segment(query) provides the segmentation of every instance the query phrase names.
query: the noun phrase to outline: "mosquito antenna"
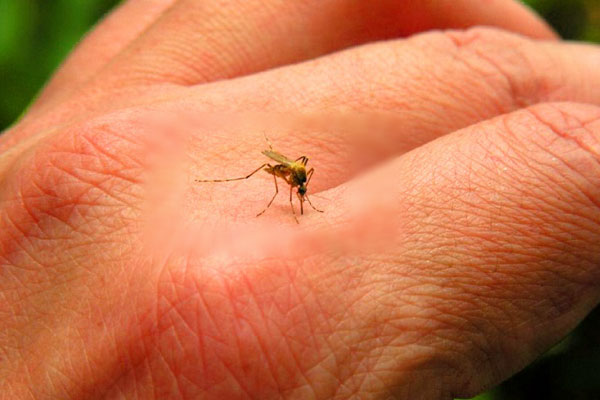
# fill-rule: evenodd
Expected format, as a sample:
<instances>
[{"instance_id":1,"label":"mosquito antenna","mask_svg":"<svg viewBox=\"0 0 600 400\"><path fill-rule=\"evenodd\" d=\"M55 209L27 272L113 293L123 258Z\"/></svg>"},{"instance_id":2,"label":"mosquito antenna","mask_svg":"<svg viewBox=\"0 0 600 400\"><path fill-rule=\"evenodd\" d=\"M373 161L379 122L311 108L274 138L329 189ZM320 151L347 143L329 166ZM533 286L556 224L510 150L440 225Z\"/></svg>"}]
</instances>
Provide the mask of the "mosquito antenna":
<instances>
[{"instance_id":1,"label":"mosquito antenna","mask_svg":"<svg viewBox=\"0 0 600 400\"><path fill-rule=\"evenodd\" d=\"M272 152L273 148L273 147L269 139L266 134L267 133L264 133L265 141L266 139L268 146L269 144L269 148Z\"/></svg>"}]
</instances>

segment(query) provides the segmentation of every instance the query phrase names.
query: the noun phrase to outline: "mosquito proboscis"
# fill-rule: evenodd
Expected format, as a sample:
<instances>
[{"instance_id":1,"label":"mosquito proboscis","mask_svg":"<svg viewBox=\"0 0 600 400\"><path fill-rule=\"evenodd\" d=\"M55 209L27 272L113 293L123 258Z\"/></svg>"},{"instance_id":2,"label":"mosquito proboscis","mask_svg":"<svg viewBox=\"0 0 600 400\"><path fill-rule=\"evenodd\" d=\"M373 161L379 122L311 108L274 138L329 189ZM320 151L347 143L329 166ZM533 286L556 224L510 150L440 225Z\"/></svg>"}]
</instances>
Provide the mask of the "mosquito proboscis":
<instances>
[{"instance_id":1,"label":"mosquito proboscis","mask_svg":"<svg viewBox=\"0 0 600 400\"><path fill-rule=\"evenodd\" d=\"M196 179L195 182L225 182L245 180L262 170L273 176L275 187L275 193L265 208L257 214L257 217L263 214L271 205L279 193L277 181L278 177L285 181L290 187L290 195L289 199L294 218L299 223L293 204L293 190L297 187L296 196L299 198L301 215L303 212L303 204L305 199L315 211L322 213L323 211L316 208L309 199L307 192L309 183L314 173L314 168L306 169L309 158L303 155L295 160L290 159L278 152L274 150L268 138L265 137L270 148L261 153L277 163L273 165L269 163L262 164L248 175L236 178L203 180L204 179Z\"/></svg>"}]
</instances>

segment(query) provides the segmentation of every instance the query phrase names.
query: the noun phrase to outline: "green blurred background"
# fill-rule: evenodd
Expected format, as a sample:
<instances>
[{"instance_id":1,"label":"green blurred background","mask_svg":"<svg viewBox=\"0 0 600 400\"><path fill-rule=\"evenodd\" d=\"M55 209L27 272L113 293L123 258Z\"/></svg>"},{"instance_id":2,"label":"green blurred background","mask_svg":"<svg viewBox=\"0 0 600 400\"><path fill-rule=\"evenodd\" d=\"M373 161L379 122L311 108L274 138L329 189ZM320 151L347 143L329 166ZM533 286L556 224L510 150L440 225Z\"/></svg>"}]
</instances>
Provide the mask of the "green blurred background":
<instances>
[{"instance_id":1,"label":"green blurred background","mask_svg":"<svg viewBox=\"0 0 600 400\"><path fill-rule=\"evenodd\" d=\"M0 0L0 132L18 118L54 70L90 27L109 10L117 4L120 0ZM522 399L567 400L600 400L600 308L597 308L579 327L576 331L526 369L501 385L482 395L478 396L477 400L518 400ZM589 41L600 43L600 0L527 0L526 2L546 18L564 38Z\"/></svg>"}]
</instances>

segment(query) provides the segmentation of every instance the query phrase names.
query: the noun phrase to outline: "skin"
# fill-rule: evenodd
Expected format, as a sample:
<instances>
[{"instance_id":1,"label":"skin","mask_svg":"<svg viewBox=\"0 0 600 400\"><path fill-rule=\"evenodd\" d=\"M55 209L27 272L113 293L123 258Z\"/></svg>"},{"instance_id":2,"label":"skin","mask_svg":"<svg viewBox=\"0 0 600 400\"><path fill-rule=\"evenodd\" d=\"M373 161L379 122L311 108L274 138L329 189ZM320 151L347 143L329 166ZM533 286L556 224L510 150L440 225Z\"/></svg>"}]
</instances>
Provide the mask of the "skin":
<instances>
[{"instance_id":1,"label":"skin","mask_svg":"<svg viewBox=\"0 0 600 400\"><path fill-rule=\"evenodd\" d=\"M352 0L254 1L129 0L100 24L63 65L25 117L0 137L0 395L8 399L296 399L442 399L471 396L509 377L567 334L600 301L600 50L597 46L561 42L537 17L513 1L382 1L365 8ZM266 174L240 183L199 184L193 180L243 175L262 163L265 130L277 149L290 157L309 156L316 171L308 192L322 214L308 210L296 225L284 195L260 219L254 216L271 197L272 177Z\"/></svg>"}]
</instances>

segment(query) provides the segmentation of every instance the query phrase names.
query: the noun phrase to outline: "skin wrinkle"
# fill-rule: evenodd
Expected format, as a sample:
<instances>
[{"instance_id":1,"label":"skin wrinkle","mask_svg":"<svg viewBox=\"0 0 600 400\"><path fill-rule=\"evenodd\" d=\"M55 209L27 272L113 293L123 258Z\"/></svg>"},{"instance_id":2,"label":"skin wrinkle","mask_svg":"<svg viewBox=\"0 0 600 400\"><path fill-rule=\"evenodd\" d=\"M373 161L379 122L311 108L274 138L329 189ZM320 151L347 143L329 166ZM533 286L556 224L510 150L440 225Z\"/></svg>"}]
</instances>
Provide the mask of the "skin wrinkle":
<instances>
[{"instance_id":1,"label":"skin wrinkle","mask_svg":"<svg viewBox=\"0 0 600 400\"><path fill-rule=\"evenodd\" d=\"M7 261L8 265L16 266L16 264L13 264L9 258L12 253L16 252L17 249L21 249L30 259L39 265L44 266L41 264L29 253L28 247L31 243L28 238L24 240L28 243L22 243L25 241L18 241L17 239L18 235L14 234L11 234L11 242L15 244L12 248L5 245L3 247L5 251L3 251L3 256ZM12 214L5 214L4 217L5 217L4 221L8 221L10 226L23 235L23 237L27 238L26 234L13 218ZM31 272L35 270L34 268L31 268Z\"/></svg>"},{"instance_id":2,"label":"skin wrinkle","mask_svg":"<svg viewBox=\"0 0 600 400\"><path fill-rule=\"evenodd\" d=\"M555 197L553 196L541 196L541 198L548 199L548 201L550 201ZM524 145L520 145L516 146L511 146L515 149L522 148L523 146ZM549 175L548 175L550 180L555 180ZM522 159L525 160L527 159L524 155ZM538 173L543 172L543 170L539 170ZM563 212L566 211L564 208L562 210ZM545 146L540 147L543 148L545 148ZM519 153L519 150L517 150L517 153ZM554 207L557 205L553 205ZM560 205L560 203L557 204ZM550 204L549 202L548 204Z\"/></svg>"},{"instance_id":3,"label":"skin wrinkle","mask_svg":"<svg viewBox=\"0 0 600 400\"><path fill-rule=\"evenodd\" d=\"M469 340L471 345L468 350L469 357L463 357L458 358L463 361L455 365L457 371L462 371L461 378L465 376L475 376L475 371L495 369L495 361L492 355L494 350L489 348L499 344L491 342L486 338L494 337L492 334L501 330L493 323L481 323L486 320L476 316L479 315L494 315L488 310L499 311L504 311L496 306L487 305L491 307L484 310L481 303L470 302L465 295L459 300L464 304L472 303L472 310L478 310L474 315L465 314L469 317L462 319L463 323L459 325L463 329L468 329L471 333ZM449 315L455 317L455 313L446 311L444 306L439 308L440 315ZM465 355L465 348L456 351L462 355ZM468 382L471 378L464 380L459 378L458 382L463 381ZM460 339L452 338L456 343L460 343ZM457 393L464 393L463 388ZM503 336L507 332L502 332Z\"/></svg>"},{"instance_id":4,"label":"skin wrinkle","mask_svg":"<svg viewBox=\"0 0 600 400\"><path fill-rule=\"evenodd\" d=\"M170 10L167 15L163 16L145 36L150 36L157 30L157 26L168 24L186 27L190 26L203 26L201 32L197 27L195 32L186 31L190 33L202 33L202 41L197 42L196 47L200 44L212 51L201 51L190 49L190 40L171 41L169 49L185 46L186 50L180 53L186 57L173 57L172 50L167 54L163 55L166 61L178 61L180 67L182 62L186 66L199 73L200 80L205 81L217 71L219 77L226 70L231 69L230 65L232 56L226 54L240 54L245 47L241 43L237 43L242 36L237 37L233 36L238 29L246 36L248 26L239 29L227 28L228 19L240 20L241 14L253 13L244 6L244 11L230 6L223 8L235 15L230 15L226 18L220 8L200 7L201 14L197 13L199 8L196 4L188 5L181 1ZM204 66L200 69L196 66L197 62L184 62L193 54L202 54L205 53L214 53L223 55L220 59L219 64L212 67L210 63L206 64L206 57L203 61ZM176 75L182 77L189 74L180 74ZM212 11L211 15L205 15L208 11ZM217 63L217 59L213 59L212 63ZM248 62L240 62L241 66ZM179 20L174 19L178 14ZM144 36L140 41L144 42ZM125 58L122 54L120 58ZM189 10L184 13L185 9Z\"/></svg>"},{"instance_id":5,"label":"skin wrinkle","mask_svg":"<svg viewBox=\"0 0 600 400\"><path fill-rule=\"evenodd\" d=\"M462 114L467 117L465 121L458 121L452 126L468 126L470 121L486 119L490 115L500 114L509 111L507 107L500 107L497 99L489 98L496 105L490 110L478 110L476 106L471 110L460 110L460 103L469 100L476 105L482 93L491 94L502 93L495 81L489 77L481 67L481 61L459 47L448 49L448 37L452 40L458 35L466 35L470 33L461 33L453 31L446 31L431 37L423 40L431 42L424 49L437 52L429 58L435 59L441 54L452 61L452 65L459 63L466 67L468 71L477 73L475 74L464 74L464 79L456 80L447 80L446 66L448 62L421 68L428 73L418 72L424 77L423 90L417 92L422 95L427 92L428 96L423 97L424 103L431 102L432 97L430 94L432 77L435 82L442 82L435 87L442 94L434 98L444 99L448 97L449 101L436 103L437 111L431 112L438 115L440 119L446 117L446 113L438 110L453 110L458 111L458 115ZM458 73L463 74L463 70L456 68ZM427 78L427 73L435 76ZM418 41L414 44L418 46ZM479 87L483 84L484 88Z\"/></svg>"},{"instance_id":6,"label":"skin wrinkle","mask_svg":"<svg viewBox=\"0 0 600 400\"><path fill-rule=\"evenodd\" d=\"M194 343L199 346L202 342L200 336L198 327L189 323L176 305L173 305L174 317L169 317L169 322L172 327L163 333L163 335L173 332L174 339L168 349L170 353L184 353L186 349L186 343ZM202 388L197 385L181 365L176 364L166 356L167 352L159 350L155 352L158 358L158 362L164 365L163 369L167 369L168 373L171 375L173 384L177 389L183 398L185 398L185 393L182 388L191 386L201 392ZM154 374L159 375L165 382L165 377L155 368L150 368L150 376L154 382ZM195 364L200 363L205 366L204 356L200 361L194 360ZM182 324L187 334L182 333L180 328ZM146 357L148 366L150 363L151 355ZM153 385L157 387L161 387L160 380ZM159 394L154 397L159 398L164 397Z\"/></svg>"},{"instance_id":7,"label":"skin wrinkle","mask_svg":"<svg viewBox=\"0 0 600 400\"><path fill-rule=\"evenodd\" d=\"M198 282L195 282L198 295L198 299L199 307L203 309L197 311L197 317L200 321L200 314L203 313L208 317L208 322L212 325L211 329L216 330L216 326L214 318L210 313L210 309L207 304L198 285ZM200 326L197 333L198 345L200 349L207 348L207 345L204 339L202 332L202 325L198 325ZM200 358L202 366L202 371L208 371L208 365L207 360L204 354L200 354Z\"/></svg>"},{"instance_id":8,"label":"skin wrinkle","mask_svg":"<svg viewBox=\"0 0 600 400\"><path fill-rule=\"evenodd\" d=\"M102 382L90 382L90 386L95 394L100 398L109 397L114 391L125 392L127 385L121 391L120 384L133 374L134 376L139 369L148 363L150 358L144 355L153 353L146 346L146 340L143 339L158 334L157 327L143 320L144 313L134 314L134 318L138 319L139 323L132 323L133 329L127 333L129 336L122 345L123 338L117 338L113 346L117 350L113 352L118 354L115 361L115 365L111 366L107 366L106 370L111 372L110 376ZM128 382L134 383L134 394L138 392L137 385L142 383L137 379L130 379ZM136 350L135 346L142 346ZM122 348L117 347L120 343ZM155 388L152 384L151 388Z\"/></svg>"},{"instance_id":9,"label":"skin wrinkle","mask_svg":"<svg viewBox=\"0 0 600 400\"><path fill-rule=\"evenodd\" d=\"M514 256L516 254L513 248L512 250L511 248L510 253L505 253L508 255ZM487 251L483 254L486 254L486 256L491 252ZM497 261L496 259L495 264L498 265L498 260ZM527 253L523 253L523 255L527 255ZM493 244L493 241L492 243L489 244ZM542 258L542 256L539 257ZM475 265L474 266L475 268Z\"/></svg>"},{"instance_id":10,"label":"skin wrinkle","mask_svg":"<svg viewBox=\"0 0 600 400\"><path fill-rule=\"evenodd\" d=\"M485 30L471 30L465 33L459 33L457 34L467 36L466 43L459 45L459 51L466 51L471 52L481 61L485 61L504 79L510 98L514 103L506 112L515 110L533 103L537 103L541 100L538 96L539 91L535 90L533 91L521 89L522 83L528 83L533 78L538 78L532 65L528 61L528 53L525 51L520 51L519 46L523 46L524 43L509 36L512 46L500 47L500 52L490 52L487 47L491 41L496 41L496 36ZM515 74L505 71L508 66L519 69L520 74ZM516 56L517 62L515 62L514 58L509 56ZM491 76L495 78L496 74ZM499 56L499 60L495 58ZM498 91L490 91L494 93ZM515 75L518 80L515 80Z\"/></svg>"},{"instance_id":11,"label":"skin wrinkle","mask_svg":"<svg viewBox=\"0 0 600 400\"><path fill-rule=\"evenodd\" d=\"M247 321L256 339L256 341L267 361L269 371L275 385L277 392L281 392L281 384L277 377L278 373L277 374L278 365L275 360L272 360L266 346L261 339L263 335L259 332L251 321ZM263 310L260 307L256 298L256 294L248 278L242 271L240 279L247 290L249 299L254 301L254 305L257 309L258 313L257 313L260 318L259 325L261 321L266 328L269 321L266 317ZM271 333L272 331L270 324L268 329ZM281 330L275 334L281 334ZM234 304L234 311L235 309L235 302ZM293 354L292 355L292 359L294 359Z\"/></svg>"},{"instance_id":12,"label":"skin wrinkle","mask_svg":"<svg viewBox=\"0 0 600 400\"><path fill-rule=\"evenodd\" d=\"M368 339L368 340L371 340L371 339ZM369 358L366 358L369 359ZM363 359L364 360L364 359ZM364 362L364 361L363 361ZM381 372L381 371L380 371Z\"/></svg>"},{"instance_id":13,"label":"skin wrinkle","mask_svg":"<svg viewBox=\"0 0 600 400\"><path fill-rule=\"evenodd\" d=\"M230 374L233 374L227 362L223 359L221 359L221 364L222 366L230 371ZM203 299L204 299L204 296L200 295L197 295L189 294L195 296L192 298L197 298L199 297ZM209 309L210 311L210 306L206 305L207 312ZM198 291L199 294L203 293L205 291ZM233 377L236 375L229 375ZM176 305L176 307L179 307L179 305Z\"/></svg>"},{"instance_id":14,"label":"skin wrinkle","mask_svg":"<svg viewBox=\"0 0 600 400\"><path fill-rule=\"evenodd\" d=\"M116 163L118 167L111 168L112 175L133 184L138 184L142 182L140 180L130 176L127 176L121 173L124 169L126 171L128 167L131 168L131 167L124 164L115 155L111 154L85 135L82 135L81 138L87 143L91 146L100 154L110 159ZM101 162L104 160L100 157L98 160ZM106 169L106 164L102 166Z\"/></svg>"},{"instance_id":15,"label":"skin wrinkle","mask_svg":"<svg viewBox=\"0 0 600 400\"><path fill-rule=\"evenodd\" d=\"M490 232L497 232L499 228L491 227L487 223L483 223L476 225L476 221L469 222L465 220L463 224L443 225L440 227L443 229L448 229L452 232L456 232L461 234L461 236L467 236L479 239L484 242L489 242L489 244L494 244L498 238L494 236L490 236ZM498 221L502 224L498 226L509 226L514 230L521 234L520 237L527 238L527 234L531 232L531 218L522 223L518 222L514 223L511 221ZM458 215L465 215L465 217L482 217L488 219L494 215L491 213L487 213L480 216L476 211L470 212L471 209L475 210L482 205L478 202L468 203L461 199L461 203L465 204L464 212L461 211ZM480 225L484 233L480 234L476 229ZM488 205L491 203L487 200L483 198L484 204ZM460 222L461 219L453 218L453 222ZM452 209L453 213L457 213L458 209ZM535 220L539 217L531 215ZM513 248L510 252L514 252L517 250ZM468 228L461 228L461 226L468 226Z\"/></svg>"},{"instance_id":16,"label":"skin wrinkle","mask_svg":"<svg viewBox=\"0 0 600 400\"><path fill-rule=\"evenodd\" d=\"M358 392L362 383L361 376L358 372L363 364L368 362L370 354L366 353L361 349L359 349L360 345L364 346L369 344L372 339L361 334L361 338L356 340L354 344L344 344L344 352L347 354L340 360L340 356L336 357L336 361L338 370L341 370L341 366L346 366L347 370L343 373L339 373L335 379L339 385L336 388L332 390L332 398L337 398L341 390L346 388L352 392ZM352 332L349 328L346 332L338 330L340 334L346 333L348 335L356 334L356 332Z\"/></svg>"},{"instance_id":17,"label":"skin wrinkle","mask_svg":"<svg viewBox=\"0 0 600 400\"><path fill-rule=\"evenodd\" d=\"M346 308L347 310L346 314L341 316L340 319L350 321L350 328L347 329L347 335L355 332L363 332L355 339L354 344L346 342L345 346L354 349L349 352L345 359L338 359L338 365L352 365L347 358L357 354L357 347L362 344L364 348L374 341L383 339L379 335L364 328L359 331L359 327L367 322L365 326L380 326L372 319L376 319L378 314L368 315L362 316L361 306L367 303L367 298L372 298L375 294L370 289L370 285L375 285L371 277L367 280L371 281L369 285L365 285L366 282L360 285L361 291L352 297L351 301ZM350 387L357 386L350 382L353 378L353 376L364 362L368 362L369 354L365 354L364 356L360 356L354 363L354 367L352 367L344 374L342 373L338 374L344 383ZM341 327L336 327L337 332L342 333Z\"/></svg>"},{"instance_id":18,"label":"skin wrinkle","mask_svg":"<svg viewBox=\"0 0 600 400\"><path fill-rule=\"evenodd\" d=\"M45 180L41 181L44 185L45 186L40 186L40 185L36 180L32 180L33 184L37 186L42 192L43 194L45 191L46 195L51 195L53 199L54 198L58 199L59 198L54 196L56 196L55 191L56 186L55 186L51 189L52 193L48 192L44 189L46 186L45 182L47 181ZM61 209L56 207L53 207L55 206L51 207L53 211L48 215L52 217L55 217L62 221L66 223L68 223L68 219L66 220L62 218L58 215L55 215L55 211L53 210ZM74 198L75 204L81 205L82 203L79 198ZM25 208L29 212L31 217L32 207L34 206L31 207L27 205ZM77 175L70 175L77 180L80 180L81 177ZM23 191L21 197L23 199L29 198L29 196L24 194ZM34 219L29 219L37 222L36 223L36 224L40 225L38 218L32 218ZM61 169L61 173L63 172L69 174L69 171L64 170L66 169ZM112 194L105 191L103 192L106 194L110 195ZM102 190L100 186L96 187ZM84 195L84 191L80 196ZM65 218L69 218L67 214ZM68 224L73 228L72 224ZM36 205L35 208L39 208ZM27 238L27 235L23 236ZM70 212L72 211L68 211L66 212Z\"/></svg>"},{"instance_id":19,"label":"skin wrinkle","mask_svg":"<svg viewBox=\"0 0 600 400\"><path fill-rule=\"evenodd\" d=\"M409 366L417 371L422 370L436 369L438 364L447 364L446 355L439 351L439 341L440 337L439 332L443 330L444 324L442 320L434 312L422 317L416 316L403 316L395 317L388 325L397 325L391 328L388 334L389 342L382 342L382 349L389 351L394 351L389 355L392 359L397 358L396 349L402 353L399 354L405 353L402 349L409 345L412 347L416 358L409 362ZM406 326L414 324L412 328L416 334L413 340L403 339L394 331L406 331ZM425 353L419 357L420 350L425 348ZM423 329L421 334L416 333L419 329ZM399 368L396 365L394 369Z\"/></svg>"},{"instance_id":20,"label":"skin wrinkle","mask_svg":"<svg viewBox=\"0 0 600 400\"><path fill-rule=\"evenodd\" d=\"M57 205L51 209L53 209L52 214L44 213L40 213L45 217L57 220L71 229L69 232L75 232L80 235L90 237L91 233L78 228L78 229L67 221L70 219L69 209L71 213L79 213L83 220L87 214L81 214L79 209L73 207L79 206L94 206L98 205L92 202L78 201L77 198L74 202L62 205ZM31 239L42 240L46 240L48 235L36 234L32 232L27 232L25 236L31 245ZM55 210L61 210L68 207L66 220L55 215ZM63 236L57 232L53 232L52 239L57 240L61 239L66 240L70 238L67 235ZM27 209L31 217L34 217L33 212L28 203L22 202L25 209ZM43 226L38 222L37 225L42 233L43 231ZM30 198L37 200L41 197L35 196ZM32 182L35 187L40 188L35 182ZM42 220L35 215L35 220ZM25 197L21 195L21 199L25 200ZM106 214L108 217L110 214Z\"/></svg>"},{"instance_id":21,"label":"skin wrinkle","mask_svg":"<svg viewBox=\"0 0 600 400\"><path fill-rule=\"evenodd\" d=\"M600 208L600 204L595 200L594 196L587 192L582 187L577 185L576 179L570 178L568 183L576 188L578 192L583 194L588 201L596 208ZM568 170L575 173L578 177L583 173L573 168L573 166L563 159L565 157L555 157L556 159L561 161L564 165L568 166ZM551 155L555 155L552 151L547 148L549 146L541 145L537 147ZM554 129L556 128L550 128L560 137L565 137ZM551 200L554 196L545 196L541 198ZM555 179L552 179L552 175L548 175L548 179L555 182ZM533 116L538 112L534 110L530 110ZM542 121L539 121L546 125L548 125ZM589 221L594 223L593 219ZM595 156L591 158L595 160ZM580 143L574 142L578 145ZM571 140L568 137L567 140ZM552 188L552 185L548 186ZM538 119L537 115L535 118ZM564 208L562 211L565 212Z\"/></svg>"},{"instance_id":22,"label":"skin wrinkle","mask_svg":"<svg viewBox=\"0 0 600 400\"><path fill-rule=\"evenodd\" d=\"M565 181L554 178L557 188L562 189L566 192L578 191L584 194L589 201L591 203L597 207L600 207L600 203L587 193L583 186L578 184L575 179ZM576 169L574 165L567 160L560 154L552 152L549 148L545 148L541 146L538 146L539 150L543 150L549 154L555 159L560 161L569 170L573 172L579 177L584 179L586 178L584 174ZM554 206L558 207L561 205L560 198L557 198L557 204ZM569 211L564 209L567 207L562 207L564 213L569 213ZM552 175L548 174L547 178L552 181ZM552 196L548 196L549 201L554 198ZM558 189L555 194L560 194ZM565 178L567 177L563 176L561 177ZM588 182L590 185L592 182ZM560 187L562 183L563 187ZM564 205L563 201L562 205Z\"/></svg>"},{"instance_id":23,"label":"skin wrinkle","mask_svg":"<svg viewBox=\"0 0 600 400\"><path fill-rule=\"evenodd\" d=\"M128 382L133 381L134 387L134 394L138 397L143 396L143 392L138 388L144 387L144 383L143 379L136 379L141 375L146 379L150 379L150 390L152 394L156 396L156 391L158 384L151 368L151 355L161 350L152 346L153 342L150 340L155 338L162 333L160 329L159 319L155 318L152 322L151 327L147 332L139 332L138 334L141 339L147 339L142 341L142 347L140 352L141 356L137 355L133 348L126 348L126 354L130 360L126 364L130 366L129 370L125 370L119 381L115 381L113 387L119 387L118 383L123 381ZM150 310L150 315L156 314L158 311L159 302L161 298L157 296L158 301L154 304ZM126 378L132 373L129 371L133 371L135 377L127 381ZM144 368L143 375L139 372L139 364ZM122 392L124 397L126 392L126 385L124 389L117 389Z\"/></svg>"},{"instance_id":24,"label":"skin wrinkle","mask_svg":"<svg viewBox=\"0 0 600 400\"><path fill-rule=\"evenodd\" d=\"M90 186L103 192L107 198L111 198L115 199L114 195L109 190L102 187L102 182L86 181L79 173L69 170L72 168L62 167L62 165L67 165L67 162L58 158L51 154L46 160L63 173L68 175L74 179L76 183L83 183L85 187L84 190L89 190ZM61 184L59 179L59 185L53 185L51 190L53 195L56 199L63 197L70 198L72 193L65 189L67 196L60 196L58 190L69 187L66 183ZM40 187L48 187L47 173L44 174L44 178L35 183ZM118 176L104 173L103 175L105 180L109 178L118 178ZM130 206L132 205L124 200L119 200ZM73 154L74 157L79 158L79 154ZM44 161L40 160L39 162L43 164L48 164ZM60 165L56 163L60 161ZM73 185L73 187L77 187L77 185Z\"/></svg>"},{"instance_id":25,"label":"skin wrinkle","mask_svg":"<svg viewBox=\"0 0 600 400\"><path fill-rule=\"evenodd\" d=\"M164 369L166 369L170 375L178 392L183 399L184 397L184 393L181 383L185 378L188 383L193 385L192 381L187 380L184 372L179 373L175 365L169 363L161 351L156 352L159 361L164 365ZM191 336L200 336L196 331L185 319L178 311L177 307L173 306L172 309L175 310L175 314L183 324L184 328L187 328ZM174 332L175 339L175 343L180 345L178 349L171 349L172 352L182 352L184 342L178 328L174 328L170 329ZM154 373L149 373L153 383L153 388L160 386L154 382ZM154 388L154 398L160 398L157 394ZM155 371L155 369L148 368L152 371Z\"/></svg>"},{"instance_id":26,"label":"skin wrinkle","mask_svg":"<svg viewBox=\"0 0 600 400\"><path fill-rule=\"evenodd\" d=\"M301 371L306 370L303 374L309 384L311 379L307 376L310 371L322 365L323 360L320 361L311 366L305 366L303 367L298 358L295 357L297 365L298 365ZM320 334L320 335L325 343L325 348L330 348L335 361L334 365L339 367L340 363L337 356L337 352L335 350L335 346L332 345L328 335L324 335ZM308 312L304 311L304 317L308 324L309 329L312 331L312 335L316 340L317 336L317 331L314 325L311 323L312 319ZM316 304L316 306L323 316L329 313L319 304ZM326 332L333 332L334 328L327 324ZM319 398L316 394L316 389L311 387L309 386L312 391L314 398ZM296 287L295 279L290 280L292 287ZM315 296L310 300L313 305L317 298L317 296ZM306 307L299 307L303 310L306 310ZM313 287L312 294L315 290ZM319 345L315 343L315 347ZM295 290L299 292L299 289Z\"/></svg>"},{"instance_id":27,"label":"skin wrinkle","mask_svg":"<svg viewBox=\"0 0 600 400\"><path fill-rule=\"evenodd\" d=\"M64 174L68 175L77 181L88 185L85 190L98 190L104 194L107 198L111 198L117 200L121 206L126 206L130 208L136 208L133 203L129 203L127 200L120 198L114 194L112 190L104 189L102 186L103 183L111 181L115 178L119 178L112 175L105 178L104 181L97 182L93 182L87 181L81 176L74 172L70 171L63 167L56 165L52 165L51 161L51 166L57 169ZM67 218L63 219L62 218L52 215L51 216L55 217L65 224L69 225ZM75 200L72 204L79 204ZM83 192L80 196L86 195Z\"/></svg>"},{"instance_id":28,"label":"skin wrinkle","mask_svg":"<svg viewBox=\"0 0 600 400\"><path fill-rule=\"evenodd\" d=\"M291 356L294 362L304 381L304 383L298 383L298 387L307 387L315 400L317 397L316 392L310 379L304 371L305 368L308 373L313 367L303 368L300 357L293 351L291 343L291 338L284 334L280 328L280 332L287 347L288 352ZM301 307L302 300L299 300L299 309L305 310L304 317L307 322L310 335L309 336L313 337L313 344L316 349L317 347L316 339L317 333L315 328L311 321L311 319L305 309ZM293 275L288 267L288 272L287 276L289 279L291 290L297 295L299 299L301 298L299 289L296 285L296 281L293 277ZM263 311L261 311L264 321L266 318ZM251 289L250 282L247 282L248 287ZM281 387L278 381L278 387L281 388ZM327 345L331 347L328 342ZM255 293L252 294L256 297Z\"/></svg>"},{"instance_id":29,"label":"skin wrinkle","mask_svg":"<svg viewBox=\"0 0 600 400\"><path fill-rule=\"evenodd\" d=\"M71 218L75 213L75 207L78 206L85 205L78 202L76 198L75 200L67 204L59 205L53 207L47 211L38 212L39 216L38 220L41 221L46 217L57 220L62 224L67 226L70 230L79 234L86 234L78 230L73 223L69 222L72 218ZM41 196L39 197L28 197L31 199L39 200ZM62 211L66 208L63 212L59 214L55 211ZM39 187L38 183L34 182L35 186ZM77 179L77 176L71 175L72 177ZM61 169L61 172L67 173L67 172ZM57 200L61 197L57 196L55 197ZM82 196L86 194L83 192Z\"/></svg>"},{"instance_id":30,"label":"skin wrinkle","mask_svg":"<svg viewBox=\"0 0 600 400\"><path fill-rule=\"evenodd\" d=\"M313 300L318 312L326 318L324 318L325 328L327 332L335 332L336 330L334 326L329 321L334 320L330 316L323 304L320 302L316 287L307 286L309 287L309 292L314 295ZM332 341L328 335L324 335L323 339L327 348L331 349L331 356L333 359L333 365L338 367L342 365L339 360L337 354L334 350L336 346L333 346ZM341 383L335 374L323 367L322 369L326 371L329 377L339 383ZM321 366L319 363L306 370L305 376L313 369ZM316 330L314 326L310 325L310 328L316 339ZM306 312L305 317L310 324L310 318L308 312ZM316 399L316 394L313 388L310 388L313 393ZM294 284L295 280L291 279L289 280ZM312 344L317 347L316 342ZM311 382L310 381L307 377L307 382ZM322 360L321 364L325 362ZM292 274L288 274L289 277Z\"/></svg>"},{"instance_id":31,"label":"skin wrinkle","mask_svg":"<svg viewBox=\"0 0 600 400\"><path fill-rule=\"evenodd\" d=\"M242 336L246 339L246 335L240 335L241 328L248 326L252 330L251 322L242 317L237 308L235 304L235 300L232 294L231 289L229 284L225 281L224 283L227 296L231 304L233 316L241 319L241 323L235 319L231 322L237 332L239 333L235 335L235 340L237 345L238 357L239 360L244 360L242 353L243 346L241 340ZM242 380L239 372L246 372L242 366L242 370L237 373L230 367L229 368L230 372L241 385ZM253 338L257 343L260 337L254 332L250 332L254 335L249 341L253 341ZM250 398L255 397L249 394L248 388L244 387L244 390ZM270 371L272 378L273 371ZM234 314L238 313L238 315Z\"/></svg>"},{"instance_id":32,"label":"skin wrinkle","mask_svg":"<svg viewBox=\"0 0 600 400\"><path fill-rule=\"evenodd\" d=\"M586 126L592 125L600 121L600 108L595 108L593 115L588 120L584 121L579 120L575 115L571 115L558 106L550 104L549 106L559 113L564 119L562 122L563 125L571 125L566 121L572 121L576 126L569 126L565 129L556 126L556 122L549 118L545 118L543 112L533 109L529 110L533 117L545 126L549 128L559 137L575 143L580 148L590 155L591 155L596 164L600 165L600 155L591 147L578 138L583 135L575 135L573 131L580 129L584 129L590 134L589 137L593 137L593 136ZM599 141L595 140L595 144Z\"/></svg>"}]
</instances>

